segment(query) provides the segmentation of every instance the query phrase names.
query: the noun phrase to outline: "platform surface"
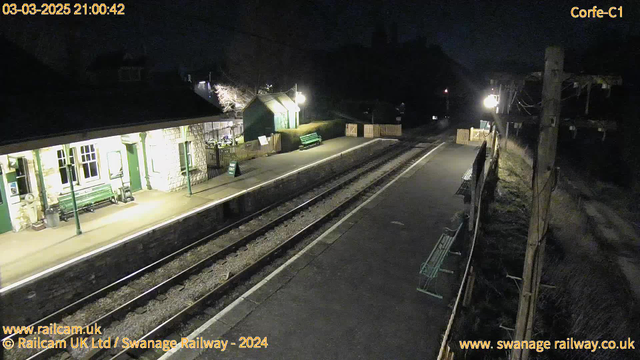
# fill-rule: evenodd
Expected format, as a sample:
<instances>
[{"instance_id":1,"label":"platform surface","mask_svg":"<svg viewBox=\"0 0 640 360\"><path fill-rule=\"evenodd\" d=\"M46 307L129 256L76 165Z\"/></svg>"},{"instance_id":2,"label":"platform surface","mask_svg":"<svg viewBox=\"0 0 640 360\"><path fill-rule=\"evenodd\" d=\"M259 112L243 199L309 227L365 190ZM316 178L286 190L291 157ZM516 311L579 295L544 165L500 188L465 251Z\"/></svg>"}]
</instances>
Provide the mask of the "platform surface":
<instances>
[{"instance_id":1,"label":"platform surface","mask_svg":"<svg viewBox=\"0 0 640 360\"><path fill-rule=\"evenodd\" d=\"M477 151L475 147L447 143L439 148L372 200L345 218L269 278L258 285L191 335L195 338L229 340L226 351L215 350L197 351L182 349L166 354L164 358L183 359L435 359L450 311L448 305L457 290L457 275L440 274L439 291L445 296L443 301L416 291L420 264L425 260L445 227L451 226L453 216L464 209L463 198L455 194ZM267 349L239 349L240 337L267 337ZM461 259L450 256L444 264L457 272Z\"/></svg>"},{"instance_id":2,"label":"platform surface","mask_svg":"<svg viewBox=\"0 0 640 360\"><path fill-rule=\"evenodd\" d=\"M0 283L3 288L36 274L105 246L160 223L168 221L194 209L225 198L329 157L346 151L373 140L364 138L342 137L324 141L322 145L305 150L258 158L241 163L242 176L234 178L224 174L192 187L193 195L189 197L186 189L169 193L152 190L145 190L134 193L135 201L127 204L121 203L96 209L94 213L81 213L80 220L83 234L76 235L74 218L60 223L59 227L36 231L30 229L15 233L11 232L0 234Z\"/></svg>"}]
</instances>

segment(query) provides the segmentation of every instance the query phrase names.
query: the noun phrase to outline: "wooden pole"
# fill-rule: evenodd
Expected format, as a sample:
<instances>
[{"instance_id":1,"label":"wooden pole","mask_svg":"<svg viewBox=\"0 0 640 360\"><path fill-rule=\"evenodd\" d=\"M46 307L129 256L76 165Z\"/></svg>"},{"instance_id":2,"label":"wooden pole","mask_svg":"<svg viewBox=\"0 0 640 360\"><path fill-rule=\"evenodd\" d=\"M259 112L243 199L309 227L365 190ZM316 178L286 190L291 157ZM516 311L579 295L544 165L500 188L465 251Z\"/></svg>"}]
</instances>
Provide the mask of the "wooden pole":
<instances>
[{"instance_id":1,"label":"wooden pole","mask_svg":"<svg viewBox=\"0 0 640 360\"><path fill-rule=\"evenodd\" d=\"M504 148L505 152L507 149L508 140L509 134L509 122L506 122L506 128L505 135Z\"/></svg>"},{"instance_id":2,"label":"wooden pole","mask_svg":"<svg viewBox=\"0 0 640 360\"><path fill-rule=\"evenodd\" d=\"M517 316L514 341L531 340L545 247L551 193L553 185L558 131L558 121L560 113L561 91L563 72L564 50L559 47L550 47L546 49L543 88L543 106L535 165L533 171L533 191L530 221L523 273L523 285L521 291ZM530 352L526 349L514 350L511 354L511 360L527 360Z\"/></svg>"}]
</instances>

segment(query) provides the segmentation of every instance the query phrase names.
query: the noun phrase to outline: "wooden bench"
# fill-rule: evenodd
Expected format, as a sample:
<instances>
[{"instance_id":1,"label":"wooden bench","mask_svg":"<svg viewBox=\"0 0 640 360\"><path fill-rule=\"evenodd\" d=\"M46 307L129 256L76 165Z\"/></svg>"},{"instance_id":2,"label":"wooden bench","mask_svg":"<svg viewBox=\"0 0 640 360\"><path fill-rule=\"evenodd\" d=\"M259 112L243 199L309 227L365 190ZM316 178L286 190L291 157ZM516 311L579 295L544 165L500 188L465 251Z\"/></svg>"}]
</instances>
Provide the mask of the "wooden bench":
<instances>
[{"instance_id":1,"label":"wooden bench","mask_svg":"<svg viewBox=\"0 0 640 360\"><path fill-rule=\"evenodd\" d=\"M438 294L435 289L436 281L440 272L453 274L453 271L441 268L442 264L449 253L457 255L461 254L457 252L451 252L450 249L453 243L459 234L464 222L461 223L456 230L446 228L427 259L421 266L419 273L419 285L417 289L418 291L440 299L443 299L442 295Z\"/></svg>"},{"instance_id":2,"label":"wooden bench","mask_svg":"<svg viewBox=\"0 0 640 360\"><path fill-rule=\"evenodd\" d=\"M103 184L80 190L73 191L75 194L78 211L82 210L86 211L93 212L96 205L104 203L108 201L112 203L117 203L116 195L114 193L110 184ZM73 201L71 193L67 193L58 197L58 203L60 214L60 218L65 221L74 216Z\"/></svg>"},{"instance_id":3,"label":"wooden bench","mask_svg":"<svg viewBox=\"0 0 640 360\"><path fill-rule=\"evenodd\" d=\"M305 148L313 146L322 143L322 137L315 132L313 133L308 134L301 136L300 137L300 138L302 145L299 146L301 150Z\"/></svg>"}]
</instances>

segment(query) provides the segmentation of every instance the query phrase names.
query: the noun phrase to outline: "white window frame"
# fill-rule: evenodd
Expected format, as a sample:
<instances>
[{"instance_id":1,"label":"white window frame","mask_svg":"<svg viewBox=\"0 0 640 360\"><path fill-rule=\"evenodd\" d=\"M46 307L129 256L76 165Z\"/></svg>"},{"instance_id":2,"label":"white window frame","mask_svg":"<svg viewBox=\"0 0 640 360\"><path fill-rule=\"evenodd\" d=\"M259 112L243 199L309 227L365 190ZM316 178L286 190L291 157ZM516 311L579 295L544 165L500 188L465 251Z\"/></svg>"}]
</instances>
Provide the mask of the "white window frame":
<instances>
[{"instance_id":1,"label":"white window frame","mask_svg":"<svg viewBox=\"0 0 640 360\"><path fill-rule=\"evenodd\" d=\"M58 168L60 175L60 180L63 187L64 188L70 187L69 179L75 179L73 183L79 185L79 181L77 165L76 156L77 150L73 147L69 147L69 157L71 161L72 169L72 173L70 178L67 174L67 182L65 183L62 182L62 172L65 171L66 173L66 153L64 147L57 150L56 152L58 164ZM60 154L62 154L62 158L61 159ZM60 163L64 163L61 165Z\"/></svg>"},{"instance_id":2,"label":"white window frame","mask_svg":"<svg viewBox=\"0 0 640 360\"><path fill-rule=\"evenodd\" d=\"M80 145L80 162L82 170L83 179L87 181L94 181L100 179L100 168L98 159L98 152L96 148L95 144L91 143L92 144ZM96 175L91 175L91 164L95 162ZM87 168L90 176L86 176L87 172Z\"/></svg>"},{"instance_id":3,"label":"white window frame","mask_svg":"<svg viewBox=\"0 0 640 360\"><path fill-rule=\"evenodd\" d=\"M19 195L22 200L27 194L31 194L33 191L30 180L29 163L27 158L23 156L16 158L16 170L15 168L16 176L16 182L18 185ZM26 192L20 192L20 179L24 179L26 188ZM21 163L23 170L22 175L17 175L21 167Z\"/></svg>"}]
</instances>

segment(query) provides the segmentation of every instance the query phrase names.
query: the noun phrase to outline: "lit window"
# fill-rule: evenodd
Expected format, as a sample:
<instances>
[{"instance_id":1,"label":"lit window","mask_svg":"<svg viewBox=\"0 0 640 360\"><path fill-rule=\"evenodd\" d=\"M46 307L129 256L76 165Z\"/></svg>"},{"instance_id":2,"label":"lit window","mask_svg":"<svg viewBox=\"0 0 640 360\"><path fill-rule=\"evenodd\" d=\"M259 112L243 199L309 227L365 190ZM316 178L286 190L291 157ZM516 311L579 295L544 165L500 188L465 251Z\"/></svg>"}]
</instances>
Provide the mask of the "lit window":
<instances>
[{"instance_id":1,"label":"lit window","mask_svg":"<svg viewBox=\"0 0 640 360\"><path fill-rule=\"evenodd\" d=\"M187 156L190 169L193 165L192 155L190 147L190 142L184 142L186 143L182 143L178 144L179 150L180 163L180 167L181 171L186 171L185 160L185 156L184 152L185 148L184 144L186 144Z\"/></svg>"},{"instance_id":2,"label":"lit window","mask_svg":"<svg viewBox=\"0 0 640 360\"><path fill-rule=\"evenodd\" d=\"M57 151L57 156L61 181L62 185L69 185L69 178L66 165L66 158L64 149L62 149ZM77 183L77 176L75 162L75 152L73 148L70 148L69 155L69 161L71 165L71 172L72 178L74 183Z\"/></svg>"},{"instance_id":3,"label":"lit window","mask_svg":"<svg viewBox=\"0 0 640 360\"><path fill-rule=\"evenodd\" d=\"M16 180L18 187L19 195L25 195L31 192L28 173L28 163L25 157L18 157L16 165L17 165L16 170Z\"/></svg>"},{"instance_id":4,"label":"lit window","mask_svg":"<svg viewBox=\"0 0 640 360\"><path fill-rule=\"evenodd\" d=\"M85 179L94 179L99 177L98 164L96 152L95 148L93 144L81 146L81 161L83 170L83 174Z\"/></svg>"}]
</instances>

